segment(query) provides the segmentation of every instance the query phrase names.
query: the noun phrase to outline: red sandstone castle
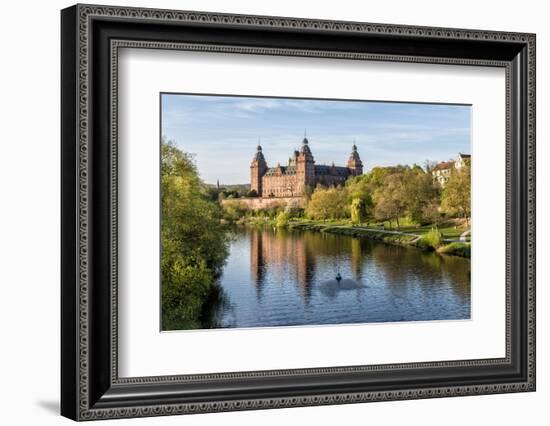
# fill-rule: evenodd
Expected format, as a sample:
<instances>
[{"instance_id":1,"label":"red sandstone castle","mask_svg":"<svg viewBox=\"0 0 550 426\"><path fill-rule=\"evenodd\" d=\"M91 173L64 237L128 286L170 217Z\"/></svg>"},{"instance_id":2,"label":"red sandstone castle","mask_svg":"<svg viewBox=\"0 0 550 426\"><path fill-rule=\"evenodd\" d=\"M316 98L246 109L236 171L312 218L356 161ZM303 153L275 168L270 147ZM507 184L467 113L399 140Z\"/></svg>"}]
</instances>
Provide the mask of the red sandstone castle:
<instances>
[{"instance_id":1,"label":"red sandstone castle","mask_svg":"<svg viewBox=\"0 0 550 426\"><path fill-rule=\"evenodd\" d=\"M255 190L259 197L298 197L304 195L304 190L308 187L314 188L316 185L333 186L344 184L348 177L363 174L363 166L354 143L351 154L345 167L337 166L315 165L314 158L310 149L308 139L304 137L300 151L295 150L289 159L287 166L268 167L260 145L258 145L256 153L253 158L251 166L251 190Z\"/></svg>"}]
</instances>

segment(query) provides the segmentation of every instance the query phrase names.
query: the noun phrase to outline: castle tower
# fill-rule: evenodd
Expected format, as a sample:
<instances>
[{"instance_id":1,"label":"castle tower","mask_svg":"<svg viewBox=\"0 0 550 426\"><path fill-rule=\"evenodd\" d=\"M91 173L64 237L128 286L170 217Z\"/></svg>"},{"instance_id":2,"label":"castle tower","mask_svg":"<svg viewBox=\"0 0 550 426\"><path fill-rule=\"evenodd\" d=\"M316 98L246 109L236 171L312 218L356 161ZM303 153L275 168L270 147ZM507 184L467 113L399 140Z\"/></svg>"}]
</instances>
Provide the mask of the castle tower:
<instances>
[{"instance_id":1,"label":"castle tower","mask_svg":"<svg viewBox=\"0 0 550 426\"><path fill-rule=\"evenodd\" d=\"M257 145L257 150L252 160L251 167L251 190L255 190L259 197L263 196L262 191L262 178L267 170L267 164L263 155L261 145Z\"/></svg>"},{"instance_id":2,"label":"castle tower","mask_svg":"<svg viewBox=\"0 0 550 426\"><path fill-rule=\"evenodd\" d=\"M313 156L309 147L308 139L304 136L301 149L296 160L297 194L303 194L306 186L314 187L315 183L315 164Z\"/></svg>"},{"instance_id":3,"label":"castle tower","mask_svg":"<svg viewBox=\"0 0 550 426\"><path fill-rule=\"evenodd\" d=\"M352 148L352 151L348 160L347 164L348 170L349 168L352 176L357 176L362 174L363 172L363 165L358 152L357 153L357 148L355 144L354 144Z\"/></svg>"}]
</instances>

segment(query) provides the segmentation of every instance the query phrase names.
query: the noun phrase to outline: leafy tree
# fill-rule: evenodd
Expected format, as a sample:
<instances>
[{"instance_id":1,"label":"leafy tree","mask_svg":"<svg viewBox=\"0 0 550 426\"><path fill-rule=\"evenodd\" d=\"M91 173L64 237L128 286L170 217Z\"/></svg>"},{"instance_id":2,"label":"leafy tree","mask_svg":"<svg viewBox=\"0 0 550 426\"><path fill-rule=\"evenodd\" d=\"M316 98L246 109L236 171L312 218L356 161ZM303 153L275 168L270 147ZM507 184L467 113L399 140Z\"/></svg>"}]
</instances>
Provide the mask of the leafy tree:
<instances>
[{"instance_id":1,"label":"leafy tree","mask_svg":"<svg viewBox=\"0 0 550 426\"><path fill-rule=\"evenodd\" d=\"M228 235L225 228L221 223L222 214L218 204L210 200L207 188L200 179L191 155L183 152L171 143L163 140L161 144L161 246L162 326L163 330L201 327L201 314L206 302L215 290L215 280L222 268L228 253Z\"/></svg>"},{"instance_id":2,"label":"leafy tree","mask_svg":"<svg viewBox=\"0 0 550 426\"><path fill-rule=\"evenodd\" d=\"M377 220L395 220L399 228L399 218L405 215L414 221L420 223L428 223L436 216L439 193L430 174L425 172L419 165L413 165L412 167L399 165L394 167L375 167L368 173L350 180L346 186L350 197L350 207L353 215L352 203L354 199L359 198L363 200L367 215L373 214Z\"/></svg>"},{"instance_id":3,"label":"leafy tree","mask_svg":"<svg viewBox=\"0 0 550 426\"><path fill-rule=\"evenodd\" d=\"M350 210L352 223L357 224L364 222L366 215L365 203L362 198L353 198L351 202Z\"/></svg>"},{"instance_id":4,"label":"leafy tree","mask_svg":"<svg viewBox=\"0 0 550 426\"><path fill-rule=\"evenodd\" d=\"M404 200L406 207L406 213L412 220L418 223L430 223L433 215L433 208L439 197L438 189L434 184L432 176L418 166L416 166L411 169L404 171Z\"/></svg>"},{"instance_id":5,"label":"leafy tree","mask_svg":"<svg viewBox=\"0 0 550 426\"><path fill-rule=\"evenodd\" d=\"M442 195L442 208L451 215L458 216L466 219L467 223L471 213L471 169L469 164L467 164L460 169L453 169L452 173L443 190Z\"/></svg>"},{"instance_id":6,"label":"leafy tree","mask_svg":"<svg viewBox=\"0 0 550 426\"><path fill-rule=\"evenodd\" d=\"M439 199L435 199L427 202L424 206L422 212L422 218L423 218L422 222L428 224L430 223L437 224L441 221L442 217L440 210L440 204Z\"/></svg>"},{"instance_id":7,"label":"leafy tree","mask_svg":"<svg viewBox=\"0 0 550 426\"><path fill-rule=\"evenodd\" d=\"M375 202L374 215L377 220L395 220L398 228L399 228L399 218L405 214L406 210L406 195L404 174L400 172L395 172L384 177L382 184L375 192L374 197Z\"/></svg>"},{"instance_id":8,"label":"leafy tree","mask_svg":"<svg viewBox=\"0 0 550 426\"><path fill-rule=\"evenodd\" d=\"M251 189L251 190L247 192L246 196L250 198L257 198L258 196L258 194L256 190L255 189Z\"/></svg>"},{"instance_id":9,"label":"leafy tree","mask_svg":"<svg viewBox=\"0 0 550 426\"><path fill-rule=\"evenodd\" d=\"M373 204L372 194L375 189L375 185L364 175L362 175L348 180L346 184L346 189L348 194L352 219L355 214L357 219L361 222L364 221L370 214Z\"/></svg>"},{"instance_id":10,"label":"leafy tree","mask_svg":"<svg viewBox=\"0 0 550 426\"><path fill-rule=\"evenodd\" d=\"M371 192L375 191L385 184L384 183L387 176L401 173L408 168L407 166L397 165L399 166L383 167L375 167L368 173L359 177L365 180L368 185Z\"/></svg>"},{"instance_id":11,"label":"leafy tree","mask_svg":"<svg viewBox=\"0 0 550 426\"><path fill-rule=\"evenodd\" d=\"M326 188L318 186L313 193L308 203L306 210L307 216L313 219L319 219L323 220L330 219L335 219L347 217L347 192L342 188L336 188L334 187Z\"/></svg>"},{"instance_id":12,"label":"leafy tree","mask_svg":"<svg viewBox=\"0 0 550 426\"><path fill-rule=\"evenodd\" d=\"M222 193L224 194L225 198L230 199L240 198L240 195L238 191L232 190L224 190Z\"/></svg>"},{"instance_id":13,"label":"leafy tree","mask_svg":"<svg viewBox=\"0 0 550 426\"><path fill-rule=\"evenodd\" d=\"M246 215L248 213L248 209L246 205L238 200L233 201L224 203L223 206L223 218L230 222L235 222Z\"/></svg>"}]
</instances>

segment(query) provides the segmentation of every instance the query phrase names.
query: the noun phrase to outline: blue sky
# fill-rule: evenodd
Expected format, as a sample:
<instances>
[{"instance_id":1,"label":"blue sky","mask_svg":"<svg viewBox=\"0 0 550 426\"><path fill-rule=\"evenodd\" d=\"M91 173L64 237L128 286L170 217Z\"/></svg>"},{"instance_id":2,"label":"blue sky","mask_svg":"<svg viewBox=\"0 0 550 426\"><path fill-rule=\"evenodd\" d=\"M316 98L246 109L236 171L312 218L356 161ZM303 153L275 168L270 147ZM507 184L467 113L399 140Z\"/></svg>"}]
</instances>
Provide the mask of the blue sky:
<instances>
[{"instance_id":1,"label":"blue sky","mask_svg":"<svg viewBox=\"0 0 550 426\"><path fill-rule=\"evenodd\" d=\"M443 161L455 157L458 152L471 154L470 142L471 106L455 105L351 101L310 100L286 98L268 98L161 94L161 117L162 135L185 151L193 154L201 177L205 182L213 184L219 179L221 184L249 183L251 160L260 139L268 166L285 165L294 149L299 149L305 129L316 164L328 164L345 165L355 139L366 172L375 166L387 166L401 164L424 164L426 160Z\"/></svg>"}]
</instances>

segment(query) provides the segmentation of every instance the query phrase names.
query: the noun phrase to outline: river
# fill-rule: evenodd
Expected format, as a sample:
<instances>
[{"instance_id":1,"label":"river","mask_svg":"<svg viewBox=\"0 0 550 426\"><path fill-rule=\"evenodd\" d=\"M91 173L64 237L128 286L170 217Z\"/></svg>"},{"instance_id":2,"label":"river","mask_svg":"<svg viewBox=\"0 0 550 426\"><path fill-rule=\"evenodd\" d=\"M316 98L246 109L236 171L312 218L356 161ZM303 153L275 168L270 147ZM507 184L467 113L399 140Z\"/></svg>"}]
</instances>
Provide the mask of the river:
<instances>
[{"instance_id":1,"label":"river","mask_svg":"<svg viewBox=\"0 0 550 426\"><path fill-rule=\"evenodd\" d=\"M410 247L403 247L374 241L318 232L246 228L235 228L227 263L219 280L222 291L222 298L211 310L208 322L212 327L261 327L327 324L372 323L401 321L460 320L470 319L470 259L452 256L444 256ZM339 272L342 280L334 279Z\"/></svg>"}]
</instances>

